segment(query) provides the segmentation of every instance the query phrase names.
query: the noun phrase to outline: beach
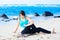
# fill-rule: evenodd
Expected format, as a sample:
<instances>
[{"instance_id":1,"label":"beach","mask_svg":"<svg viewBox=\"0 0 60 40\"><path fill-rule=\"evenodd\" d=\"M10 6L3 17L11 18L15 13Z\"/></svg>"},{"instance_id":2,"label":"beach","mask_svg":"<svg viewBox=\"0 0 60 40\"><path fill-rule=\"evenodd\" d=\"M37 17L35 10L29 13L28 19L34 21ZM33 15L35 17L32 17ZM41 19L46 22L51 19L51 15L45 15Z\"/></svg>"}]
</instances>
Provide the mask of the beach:
<instances>
[{"instance_id":1,"label":"beach","mask_svg":"<svg viewBox=\"0 0 60 40\"><path fill-rule=\"evenodd\" d=\"M34 18L31 19L34 20L34 23L36 27L41 27L47 30L52 31L53 29L54 28L55 28L56 34L47 34L43 35L43 34L32 35L27 37L22 37L16 38L18 37L12 35L15 34L12 32L16 29L18 21L16 20L12 20L7 22L1 21L1 17L0 20L0 40L60 40L60 18L47 17L45 18L46 17L42 17L44 19L41 19L41 17L34 17ZM47 19L46 20L46 18L47 18ZM49 18L49 19L48 20L48 18Z\"/></svg>"},{"instance_id":2,"label":"beach","mask_svg":"<svg viewBox=\"0 0 60 40\"><path fill-rule=\"evenodd\" d=\"M0 40L60 40L60 0L0 0ZM16 28L18 23L18 17L23 21L20 23L20 26L22 25L22 28L23 26L27 26L27 25L25 25L25 24L28 24L29 25L28 23L30 23L30 19L32 24L35 24L31 26L36 26L36 28L35 27L29 28L29 29L33 29L32 31L39 31L39 33L36 32L36 33L25 37L22 35L22 36L16 34L19 34L20 31L18 30L23 29L19 27L19 28L15 34L14 32ZM42 32L40 32L40 31L43 31L46 32L46 30L49 31L49 33L51 33L51 34L42 33ZM25 19L28 21L25 23ZM43 30L42 29L45 29L45 31ZM40 28L43 28L40 30ZM25 32L22 32L22 33L25 33ZM21 16L22 18L20 18ZM35 22L33 23L33 21ZM27 29L28 29L28 26ZM29 31L29 30L26 30ZM29 18L29 17L31 17ZM34 20L32 21L32 20ZM53 33L53 32L55 32ZM22 15L21 15L22 14ZM27 18L26 17L27 17ZM30 18L31 18L31 19ZM28 19L28 20L27 20ZM32 20L31 19L32 19ZM24 24L24 25L23 25ZM35 29L34 29L35 28ZM36 30L35 29L36 29ZM25 31L25 30L24 30ZM31 32L31 31L30 31ZM20 36L20 37L19 37Z\"/></svg>"}]
</instances>

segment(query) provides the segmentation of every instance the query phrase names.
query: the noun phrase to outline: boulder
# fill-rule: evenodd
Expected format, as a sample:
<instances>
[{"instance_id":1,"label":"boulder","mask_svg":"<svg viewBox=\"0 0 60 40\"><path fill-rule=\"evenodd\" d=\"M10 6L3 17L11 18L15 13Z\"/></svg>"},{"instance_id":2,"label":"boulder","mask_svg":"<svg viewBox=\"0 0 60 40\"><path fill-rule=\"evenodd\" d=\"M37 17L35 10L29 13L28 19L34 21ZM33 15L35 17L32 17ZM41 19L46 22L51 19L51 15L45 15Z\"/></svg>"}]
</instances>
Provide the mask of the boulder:
<instances>
[{"instance_id":1,"label":"boulder","mask_svg":"<svg viewBox=\"0 0 60 40\"><path fill-rule=\"evenodd\" d=\"M1 16L0 14L0 18L1 17L5 19L9 19L6 14L2 14Z\"/></svg>"},{"instance_id":2,"label":"boulder","mask_svg":"<svg viewBox=\"0 0 60 40\"><path fill-rule=\"evenodd\" d=\"M18 20L18 18L13 18L13 20Z\"/></svg>"},{"instance_id":3,"label":"boulder","mask_svg":"<svg viewBox=\"0 0 60 40\"><path fill-rule=\"evenodd\" d=\"M35 13L35 16L41 16L37 13Z\"/></svg>"},{"instance_id":4,"label":"boulder","mask_svg":"<svg viewBox=\"0 0 60 40\"><path fill-rule=\"evenodd\" d=\"M52 13L48 11L44 11L46 12L42 15L46 17L49 16L53 16L53 13Z\"/></svg>"},{"instance_id":5,"label":"boulder","mask_svg":"<svg viewBox=\"0 0 60 40\"><path fill-rule=\"evenodd\" d=\"M60 18L60 16L54 16L54 18Z\"/></svg>"}]
</instances>

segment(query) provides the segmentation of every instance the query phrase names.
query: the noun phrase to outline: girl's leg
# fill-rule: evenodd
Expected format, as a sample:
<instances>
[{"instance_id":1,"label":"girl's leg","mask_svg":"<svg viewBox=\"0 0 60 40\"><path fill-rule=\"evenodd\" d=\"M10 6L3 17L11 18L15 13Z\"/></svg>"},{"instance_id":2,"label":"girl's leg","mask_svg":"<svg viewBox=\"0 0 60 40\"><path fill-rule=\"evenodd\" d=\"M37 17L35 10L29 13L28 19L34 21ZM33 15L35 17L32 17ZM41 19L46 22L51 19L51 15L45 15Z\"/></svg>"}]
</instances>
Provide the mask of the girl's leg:
<instances>
[{"instance_id":1,"label":"girl's leg","mask_svg":"<svg viewBox=\"0 0 60 40\"><path fill-rule=\"evenodd\" d=\"M21 33L24 34L32 34L36 33L36 26L35 28L34 24L31 25L26 27Z\"/></svg>"},{"instance_id":2,"label":"girl's leg","mask_svg":"<svg viewBox=\"0 0 60 40\"><path fill-rule=\"evenodd\" d=\"M38 28L36 29L38 33L41 32L49 34L51 34L51 31L49 31L45 29L41 28Z\"/></svg>"}]
</instances>

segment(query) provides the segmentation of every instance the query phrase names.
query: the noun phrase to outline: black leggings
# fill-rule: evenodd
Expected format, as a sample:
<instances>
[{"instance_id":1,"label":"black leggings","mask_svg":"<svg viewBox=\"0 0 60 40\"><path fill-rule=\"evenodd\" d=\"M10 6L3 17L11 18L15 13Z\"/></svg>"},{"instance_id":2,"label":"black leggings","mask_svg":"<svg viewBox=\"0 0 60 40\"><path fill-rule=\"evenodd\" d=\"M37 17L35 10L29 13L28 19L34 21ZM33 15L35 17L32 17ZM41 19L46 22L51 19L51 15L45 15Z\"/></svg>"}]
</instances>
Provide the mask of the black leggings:
<instances>
[{"instance_id":1,"label":"black leggings","mask_svg":"<svg viewBox=\"0 0 60 40\"><path fill-rule=\"evenodd\" d=\"M21 33L24 34L35 34L37 31L37 33L41 32L49 34L52 32L47 30L46 30L40 27L38 28L36 28L34 24L31 25L26 27Z\"/></svg>"}]
</instances>

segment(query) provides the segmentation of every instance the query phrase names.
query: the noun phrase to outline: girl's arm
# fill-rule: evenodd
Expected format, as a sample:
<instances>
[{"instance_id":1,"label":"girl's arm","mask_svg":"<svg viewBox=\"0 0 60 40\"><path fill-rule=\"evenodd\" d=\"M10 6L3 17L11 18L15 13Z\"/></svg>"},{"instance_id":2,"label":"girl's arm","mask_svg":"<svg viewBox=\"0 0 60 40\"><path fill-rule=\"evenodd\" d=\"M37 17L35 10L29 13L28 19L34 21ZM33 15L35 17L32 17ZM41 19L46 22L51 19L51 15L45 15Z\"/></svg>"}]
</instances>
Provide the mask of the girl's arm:
<instances>
[{"instance_id":1,"label":"girl's arm","mask_svg":"<svg viewBox=\"0 0 60 40\"><path fill-rule=\"evenodd\" d=\"M18 22L17 27L14 32L15 34L16 32L17 31L19 27L20 19L18 17Z\"/></svg>"},{"instance_id":2,"label":"girl's arm","mask_svg":"<svg viewBox=\"0 0 60 40\"><path fill-rule=\"evenodd\" d=\"M29 26L33 24L34 24L34 22L31 18L27 17L26 17L29 22L27 25L24 26Z\"/></svg>"}]
</instances>

